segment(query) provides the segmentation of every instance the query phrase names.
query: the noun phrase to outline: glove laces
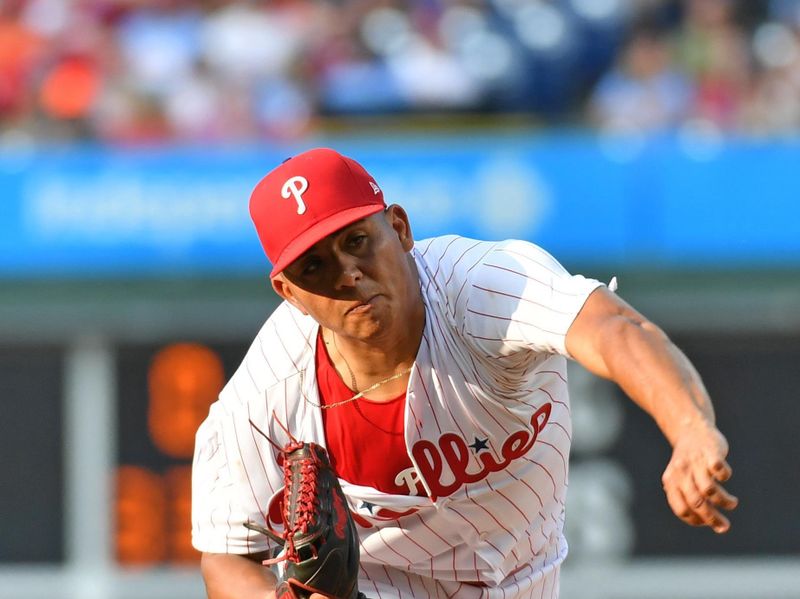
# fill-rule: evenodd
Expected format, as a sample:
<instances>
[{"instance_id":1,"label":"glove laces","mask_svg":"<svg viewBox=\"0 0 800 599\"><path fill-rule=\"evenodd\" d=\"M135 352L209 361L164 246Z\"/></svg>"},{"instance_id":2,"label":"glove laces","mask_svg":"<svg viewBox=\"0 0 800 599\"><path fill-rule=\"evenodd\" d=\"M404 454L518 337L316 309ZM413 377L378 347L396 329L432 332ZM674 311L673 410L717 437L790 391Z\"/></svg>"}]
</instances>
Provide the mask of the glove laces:
<instances>
[{"instance_id":1,"label":"glove laces","mask_svg":"<svg viewBox=\"0 0 800 599\"><path fill-rule=\"evenodd\" d=\"M285 540L284 553L279 560L287 559L296 562L302 561L295 547L295 536L307 535L310 527L315 524L319 510L319 499L317 493L317 486L319 463L316 454L296 460L294 465L284 470L284 522L288 528L283 535ZM292 443L285 448L284 460L292 452L303 447L302 443ZM297 489L294 509L290 510L292 505L291 498L291 489L293 482ZM313 557L317 557L317 550L314 545L310 545ZM314 446L310 446L310 452L315 452ZM296 475L299 480L293 481Z\"/></svg>"}]
</instances>

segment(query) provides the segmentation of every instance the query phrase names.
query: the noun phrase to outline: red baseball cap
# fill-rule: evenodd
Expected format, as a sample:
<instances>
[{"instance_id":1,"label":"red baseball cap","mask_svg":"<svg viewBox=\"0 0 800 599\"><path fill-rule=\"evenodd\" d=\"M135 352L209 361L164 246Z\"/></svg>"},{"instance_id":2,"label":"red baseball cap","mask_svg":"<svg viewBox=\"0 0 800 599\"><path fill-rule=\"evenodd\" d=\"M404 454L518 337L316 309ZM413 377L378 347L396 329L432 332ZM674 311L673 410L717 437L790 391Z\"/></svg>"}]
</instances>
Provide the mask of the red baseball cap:
<instances>
[{"instance_id":1,"label":"red baseball cap","mask_svg":"<svg viewBox=\"0 0 800 599\"><path fill-rule=\"evenodd\" d=\"M354 222L381 211L385 206L383 194L371 175L357 162L329 148L316 148L288 159L269 173L257 184L250 197L250 214L265 252L273 267L269 277L274 277L321 239Z\"/></svg>"}]
</instances>

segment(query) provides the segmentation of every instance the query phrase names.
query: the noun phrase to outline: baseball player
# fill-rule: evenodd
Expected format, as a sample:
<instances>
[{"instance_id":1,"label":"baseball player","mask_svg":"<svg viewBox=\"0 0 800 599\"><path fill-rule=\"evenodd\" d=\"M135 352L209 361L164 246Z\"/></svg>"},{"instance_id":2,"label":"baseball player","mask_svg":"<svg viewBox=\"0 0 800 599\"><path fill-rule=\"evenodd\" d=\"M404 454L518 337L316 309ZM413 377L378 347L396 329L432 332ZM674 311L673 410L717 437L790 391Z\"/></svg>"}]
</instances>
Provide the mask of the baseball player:
<instances>
[{"instance_id":1,"label":"baseball player","mask_svg":"<svg viewBox=\"0 0 800 599\"><path fill-rule=\"evenodd\" d=\"M326 447L358 529L360 543L359 590L369 597L558 598L560 567L568 552L563 532L571 430L565 358L572 358L597 375L611 379L653 417L674 450L662 478L669 507L686 523L725 533L730 525L722 511L735 508L737 501L721 484L731 476L726 439L716 427L712 404L695 369L664 333L598 281L570 274L544 250L525 241L484 242L452 235L415 242L406 212L398 204L386 205L379 185L357 162L329 149L315 149L286 160L258 183L250 199L251 216L272 268L269 279L283 302L268 319L197 433L193 472L193 545L203 553L202 572L210 599L272 597L276 578L260 563L275 548L272 541L244 523L273 524L280 522L278 502L284 482L277 447L290 436Z\"/></svg>"}]
</instances>

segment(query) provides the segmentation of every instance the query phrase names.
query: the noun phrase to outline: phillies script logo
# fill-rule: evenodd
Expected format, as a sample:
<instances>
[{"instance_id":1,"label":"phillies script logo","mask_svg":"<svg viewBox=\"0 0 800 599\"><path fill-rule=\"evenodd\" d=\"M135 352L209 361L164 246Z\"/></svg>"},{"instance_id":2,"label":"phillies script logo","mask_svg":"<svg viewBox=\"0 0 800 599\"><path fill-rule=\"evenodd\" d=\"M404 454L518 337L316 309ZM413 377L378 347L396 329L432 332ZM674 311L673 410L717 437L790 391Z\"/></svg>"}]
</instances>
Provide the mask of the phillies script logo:
<instances>
[{"instance_id":1,"label":"phillies script logo","mask_svg":"<svg viewBox=\"0 0 800 599\"><path fill-rule=\"evenodd\" d=\"M431 491L431 499L435 501L439 497L452 495L456 490L465 484L483 480L491 473L503 470L514 460L524 456L531 448L549 419L552 407L550 403L546 403L533 414L530 420L531 428L514 432L503 442L500 453L503 458L498 462L490 451L480 452L478 458L482 464L481 469L473 472L468 471L471 456L468 444L463 438L453 433L444 433L438 440L438 444L428 440L419 440L412 446L412 452L422 477L426 480ZM445 462L452 473L453 481L449 484L442 481Z\"/></svg>"}]
</instances>

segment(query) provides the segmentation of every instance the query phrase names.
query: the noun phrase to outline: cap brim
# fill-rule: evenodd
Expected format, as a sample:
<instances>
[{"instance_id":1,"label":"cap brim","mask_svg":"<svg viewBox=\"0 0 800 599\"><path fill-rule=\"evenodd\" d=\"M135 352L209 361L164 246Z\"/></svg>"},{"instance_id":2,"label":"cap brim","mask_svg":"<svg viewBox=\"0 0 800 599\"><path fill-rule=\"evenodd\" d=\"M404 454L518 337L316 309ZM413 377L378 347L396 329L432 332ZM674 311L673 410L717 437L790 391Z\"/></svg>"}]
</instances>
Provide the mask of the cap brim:
<instances>
[{"instance_id":1,"label":"cap brim","mask_svg":"<svg viewBox=\"0 0 800 599\"><path fill-rule=\"evenodd\" d=\"M385 204L370 204L342 210L315 224L290 242L273 265L270 277L274 277L281 272L317 242L340 229L357 221L377 213L385 208Z\"/></svg>"}]
</instances>

